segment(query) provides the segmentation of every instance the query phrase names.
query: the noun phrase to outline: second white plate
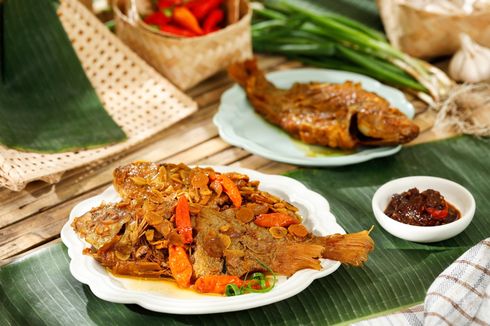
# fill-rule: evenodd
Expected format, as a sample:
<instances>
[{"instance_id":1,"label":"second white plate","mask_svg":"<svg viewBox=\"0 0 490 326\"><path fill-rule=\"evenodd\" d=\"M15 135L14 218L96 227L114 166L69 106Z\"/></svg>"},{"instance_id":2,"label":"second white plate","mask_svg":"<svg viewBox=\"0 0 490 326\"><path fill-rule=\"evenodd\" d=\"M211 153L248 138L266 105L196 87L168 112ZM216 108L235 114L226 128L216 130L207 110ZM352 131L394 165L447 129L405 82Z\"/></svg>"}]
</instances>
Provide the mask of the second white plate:
<instances>
[{"instance_id":1,"label":"second white plate","mask_svg":"<svg viewBox=\"0 0 490 326\"><path fill-rule=\"evenodd\" d=\"M353 164L363 162L374 158L392 155L400 150L402 146L382 147L362 147L356 150L349 152L331 149L325 147L308 145L292 138L287 133L265 121L261 116L256 113L248 101L245 93L239 85L235 85L223 94L219 110L213 120L219 131L220 136L230 144L241 147L250 152L273 160L291 164L310 166L337 166ZM394 88L384 85L373 79L359 74L341 71L322 69L312 69L308 68L274 72L267 75L268 79L280 88L289 88L296 82L304 83L313 81L335 83L341 83L349 80L361 83L366 90L374 92L388 100L392 106L397 108L411 119L414 115L414 108L406 99L402 92Z\"/></svg>"}]
</instances>

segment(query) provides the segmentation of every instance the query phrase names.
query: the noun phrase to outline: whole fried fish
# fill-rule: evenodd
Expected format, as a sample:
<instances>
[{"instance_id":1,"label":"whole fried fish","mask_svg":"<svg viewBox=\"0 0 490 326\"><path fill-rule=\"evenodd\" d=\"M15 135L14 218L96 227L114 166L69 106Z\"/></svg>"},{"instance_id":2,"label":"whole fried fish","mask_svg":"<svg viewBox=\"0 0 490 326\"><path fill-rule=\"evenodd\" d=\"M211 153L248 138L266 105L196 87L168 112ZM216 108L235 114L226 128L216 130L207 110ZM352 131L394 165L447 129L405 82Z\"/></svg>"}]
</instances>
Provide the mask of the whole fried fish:
<instances>
[{"instance_id":1,"label":"whole fried fish","mask_svg":"<svg viewBox=\"0 0 490 326\"><path fill-rule=\"evenodd\" d=\"M122 198L121 202L104 204L73 220L72 226L79 236L92 246L84 251L115 274L143 277L170 277L175 279L180 286L187 287L201 279L211 276L225 276L242 277L253 272L271 272L289 276L301 269L310 268L320 270L320 258L328 258L359 267L365 262L374 244L367 231L344 235L336 234L324 237L312 235L303 225L297 208L285 201L258 188L259 182L249 180L248 176L237 173L222 174L210 168L191 168L183 164L158 164L140 161L115 169L114 174L114 186ZM181 227L182 209L179 204L184 196L188 205L187 212L192 233L186 238ZM181 281L183 273L188 275L186 282Z\"/></svg>"},{"instance_id":2,"label":"whole fried fish","mask_svg":"<svg viewBox=\"0 0 490 326\"><path fill-rule=\"evenodd\" d=\"M388 101L374 93L364 90L359 83L348 81L341 84L320 83L316 82L306 83L297 83L287 90L277 88L265 78L264 73L259 70L255 60L249 60L231 65L228 70L231 77L244 88L248 98L255 110L269 122L278 126L294 137L306 143L339 148L350 149L362 145L374 146L403 144L409 142L418 136L419 132L418 126L396 108L391 107Z\"/></svg>"}]
</instances>

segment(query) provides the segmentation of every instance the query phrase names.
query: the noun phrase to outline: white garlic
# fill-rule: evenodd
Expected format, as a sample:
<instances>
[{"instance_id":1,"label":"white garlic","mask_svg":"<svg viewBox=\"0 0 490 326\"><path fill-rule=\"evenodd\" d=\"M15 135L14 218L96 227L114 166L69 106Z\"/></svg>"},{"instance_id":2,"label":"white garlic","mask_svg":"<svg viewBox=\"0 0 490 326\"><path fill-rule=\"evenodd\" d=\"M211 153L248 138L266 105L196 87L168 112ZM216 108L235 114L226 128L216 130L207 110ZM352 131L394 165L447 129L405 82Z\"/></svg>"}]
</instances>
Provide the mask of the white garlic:
<instances>
[{"instance_id":1,"label":"white garlic","mask_svg":"<svg viewBox=\"0 0 490 326\"><path fill-rule=\"evenodd\" d=\"M490 78L490 49L482 46L476 43L466 34L461 34L460 37L461 48L456 53L451 60L449 67L449 73L452 78L458 81L473 83L484 81Z\"/></svg>"}]
</instances>

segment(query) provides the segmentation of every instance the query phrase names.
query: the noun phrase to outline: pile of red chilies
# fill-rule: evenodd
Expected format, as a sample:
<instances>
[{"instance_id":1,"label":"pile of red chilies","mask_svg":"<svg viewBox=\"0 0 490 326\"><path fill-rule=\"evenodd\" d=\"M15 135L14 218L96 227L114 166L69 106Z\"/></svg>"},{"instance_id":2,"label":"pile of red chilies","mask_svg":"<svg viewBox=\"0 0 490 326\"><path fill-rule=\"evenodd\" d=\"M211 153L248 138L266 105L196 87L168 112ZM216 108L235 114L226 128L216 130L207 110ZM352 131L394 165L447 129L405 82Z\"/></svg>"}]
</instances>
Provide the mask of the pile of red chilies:
<instances>
[{"instance_id":1,"label":"pile of red chilies","mask_svg":"<svg viewBox=\"0 0 490 326\"><path fill-rule=\"evenodd\" d=\"M223 0L158 0L156 3L156 11L144 18L144 23L157 27L160 31L172 34L176 36L185 37L192 37L205 35L216 31L222 28L224 24L224 17Z\"/></svg>"}]
</instances>

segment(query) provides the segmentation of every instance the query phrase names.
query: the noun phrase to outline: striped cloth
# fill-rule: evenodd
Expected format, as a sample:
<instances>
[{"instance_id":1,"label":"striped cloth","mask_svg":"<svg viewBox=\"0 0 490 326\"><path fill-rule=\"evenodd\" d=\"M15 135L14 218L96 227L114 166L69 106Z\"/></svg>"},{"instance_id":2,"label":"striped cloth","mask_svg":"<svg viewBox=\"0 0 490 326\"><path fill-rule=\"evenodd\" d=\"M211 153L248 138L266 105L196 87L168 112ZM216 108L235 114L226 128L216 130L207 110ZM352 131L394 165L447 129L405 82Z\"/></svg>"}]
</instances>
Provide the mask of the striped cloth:
<instances>
[{"instance_id":1,"label":"striped cloth","mask_svg":"<svg viewBox=\"0 0 490 326\"><path fill-rule=\"evenodd\" d=\"M353 324L358 326L407 325L411 326L428 325L490 325L490 238L487 238L468 250L458 259L438 276L428 290L424 303L404 311L394 314L371 319Z\"/></svg>"}]
</instances>

